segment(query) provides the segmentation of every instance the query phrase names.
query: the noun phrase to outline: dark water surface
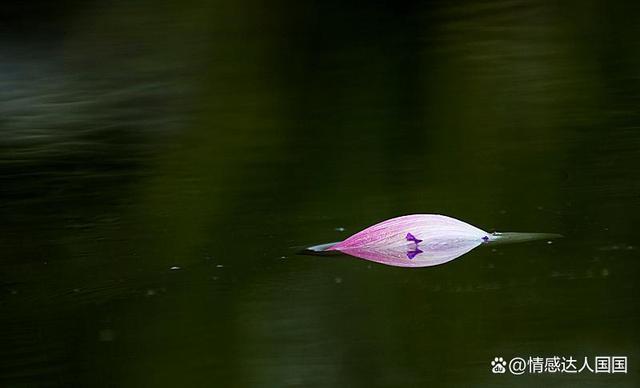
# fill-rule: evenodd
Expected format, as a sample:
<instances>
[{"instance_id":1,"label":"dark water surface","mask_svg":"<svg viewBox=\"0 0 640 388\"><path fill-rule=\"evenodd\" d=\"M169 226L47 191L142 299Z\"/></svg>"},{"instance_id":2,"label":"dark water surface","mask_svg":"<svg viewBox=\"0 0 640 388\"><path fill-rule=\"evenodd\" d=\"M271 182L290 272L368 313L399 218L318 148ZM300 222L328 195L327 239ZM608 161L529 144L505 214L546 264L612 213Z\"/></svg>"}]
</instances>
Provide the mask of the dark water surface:
<instances>
[{"instance_id":1,"label":"dark water surface","mask_svg":"<svg viewBox=\"0 0 640 388\"><path fill-rule=\"evenodd\" d=\"M640 273L640 11L636 3L487 1L460 3L376 2L143 2L20 2L2 9L0 46L0 387L252 387L603 386L640 386L640 314L638 277ZM295 255L304 246L339 240L379 220L410 213L445 213L487 230L561 233L565 239L480 248L443 266L413 269L389 267L353 258ZM628 356L628 374L492 375L489 364L494 357L557 357Z\"/></svg>"}]
</instances>

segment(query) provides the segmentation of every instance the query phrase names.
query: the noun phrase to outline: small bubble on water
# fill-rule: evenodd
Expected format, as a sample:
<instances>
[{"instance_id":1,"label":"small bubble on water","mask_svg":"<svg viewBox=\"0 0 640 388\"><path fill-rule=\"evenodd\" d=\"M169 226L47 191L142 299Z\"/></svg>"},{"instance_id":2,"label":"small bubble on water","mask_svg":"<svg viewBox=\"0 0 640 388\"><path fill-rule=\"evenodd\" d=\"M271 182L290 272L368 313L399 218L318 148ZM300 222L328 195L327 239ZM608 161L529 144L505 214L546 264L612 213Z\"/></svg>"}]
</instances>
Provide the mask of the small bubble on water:
<instances>
[{"instance_id":1,"label":"small bubble on water","mask_svg":"<svg viewBox=\"0 0 640 388\"><path fill-rule=\"evenodd\" d=\"M216 267L217 268L222 268L225 266L221 264L217 264Z\"/></svg>"},{"instance_id":2,"label":"small bubble on water","mask_svg":"<svg viewBox=\"0 0 640 388\"><path fill-rule=\"evenodd\" d=\"M149 297L152 296L156 295L156 290L152 289L147 289L145 293L145 295Z\"/></svg>"},{"instance_id":3,"label":"small bubble on water","mask_svg":"<svg viewBox=\"0 0 640 388\"><path fill-rule=\"evenodd\" d=\"M609 270L607 268L603 268L601 271L602 278L603 277L608 277L609 275Z\"/></svg>"},{"instance_id":4,"label":"small bubble on water","mask_svg":"<svg viewBox=\"0 0 640 388\"><path fill-rule=\"evenodd\" d=\"M171 269L169 270L176 271L174 270L179 270L182 268L178 266L173 266L169 268Z\"/></svg>"},{"instance_id":5,"label":"small bubble on water","mask_svg":"<svg viewBox=\"0 0 640 388\"><path fill-rule=\"evenodd\" d=\"M334 230L340 232L344 232L345 230L345 228L343 227L338 227L334 228Z\"/></svg>"},{"instance_id":6,"label":"small bubble on water","mask_svg":"<svg viewBox=\"0 0 640 388\"><path fill-rule=\"evenodd\" d=\"M341 284L343 280L341 277L336 277L335 276L334 281L336 284Z\"/></svg>"},{"instance_id":7,"label":"small bubble on water","mask_svg":"<svg viewBox=\"0 0 640 388\"><path fill-rule=\"evenodd\" d=\"M553 241L549 240L547 242L548 246L549 245L553 244Z\"/></svg>"}]
</instances>

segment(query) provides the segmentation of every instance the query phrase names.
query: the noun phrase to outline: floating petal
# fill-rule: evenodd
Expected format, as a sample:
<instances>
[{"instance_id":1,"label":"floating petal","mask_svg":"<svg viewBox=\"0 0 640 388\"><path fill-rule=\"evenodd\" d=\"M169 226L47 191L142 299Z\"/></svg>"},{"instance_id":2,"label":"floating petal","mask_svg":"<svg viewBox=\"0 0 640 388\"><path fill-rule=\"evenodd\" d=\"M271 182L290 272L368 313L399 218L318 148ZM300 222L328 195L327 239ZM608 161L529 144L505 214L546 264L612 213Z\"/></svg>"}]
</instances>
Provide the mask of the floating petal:
<instances>
[{"instance_id":1,"label":"floating petal","mask_svg":"<svg viewBox=\"0 0 640 388\"><path fill-rule=\"evenodd\" d=\"M390 248L404 246L409 242L420 244L468 240L482 242L491 238L488 233L467 223L442 215L420 214L397 217L387 220L367 228L355 234L343 241L329 248L329 250L341 250L368 247L381 247Z\"/></svg>"},{"instance_id":2,"label":"floating petal","mask_svg":"<svg viewBox=\"0 0 640 388\"><path fill-rule=\"evenodd\" d=\"M491 235L480 229L461 221L442 215L419 214L394 218L374 225L326 249L328 251L338 251L349 255L390 265L415 267L437 265L451 260L492 239Z\"/></svg>"},{"instance_id":3,"label":"floating petal","mask_svg":"<svg viewBox=\"0 0 640 388\"><path fill-rule=\"evenodd\" d=\"M495 232L490 234L474 226L447 216L426 214L418 214L399 217L384 221L365 229L338 243L323 244L310 247L300 253L325 256L343 253L356 257L393 266L410 267L420 267L438 265L452 260L466 253L484 243L499 244L558 238L563 236L557 234L539 233L519 233L511 232L503 233Z\"/></svg>"}]
</instances>

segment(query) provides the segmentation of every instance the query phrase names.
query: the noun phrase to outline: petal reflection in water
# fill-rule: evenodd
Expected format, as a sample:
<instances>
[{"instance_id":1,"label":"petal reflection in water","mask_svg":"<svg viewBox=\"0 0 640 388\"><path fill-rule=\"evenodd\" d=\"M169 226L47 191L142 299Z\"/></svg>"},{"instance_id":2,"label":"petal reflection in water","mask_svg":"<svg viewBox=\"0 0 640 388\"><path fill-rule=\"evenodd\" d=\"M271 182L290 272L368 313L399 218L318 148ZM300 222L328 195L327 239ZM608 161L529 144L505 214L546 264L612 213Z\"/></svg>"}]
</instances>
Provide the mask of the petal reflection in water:
<instances>
[{"instance_id":1,"label":"petal reflection in water","mask_svg":"<svg viewBox=\"0 0 640 388\"><path fill-rule=\"evenodd\" d=\"M447 241L425 242L421 243L419 247L414 244L409 244L403 247L363 247L342 249L341 252L348 255L392 266L409 267L422 267L439 265L450 261L463 255L481 244L483 241L465 240L460 239Z\"/></svg>"}]
</instances>

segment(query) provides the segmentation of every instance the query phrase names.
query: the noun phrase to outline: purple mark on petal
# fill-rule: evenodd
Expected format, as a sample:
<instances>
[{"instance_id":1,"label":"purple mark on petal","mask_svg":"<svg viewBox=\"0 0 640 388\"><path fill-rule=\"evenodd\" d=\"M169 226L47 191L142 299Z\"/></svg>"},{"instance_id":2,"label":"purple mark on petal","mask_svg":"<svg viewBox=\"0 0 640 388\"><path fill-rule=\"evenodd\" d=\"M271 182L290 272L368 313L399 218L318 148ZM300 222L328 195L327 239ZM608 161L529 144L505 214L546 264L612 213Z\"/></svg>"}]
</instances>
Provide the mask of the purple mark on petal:
<instances>
[{"instance_id":1,"label":"purple mark on petal","mask_svg":"<svg viewBox=\"0 0 640 388\"><path fill-rule=\"evenodd\" d=\"M488 242L489 238L488 236L484 236L483 238L482 236L482 240L485 242Z\"/></svg>"},{"instance_id":2,"label":"purple mark on petal","mask_svg":"<svg viewBox=\"0 0 640 388\"><path fill-rule=\"evenodd\" d=\"M406 238L407 241L412 241L416 243L417 244L423 241L424 240L418 239L410 233L407 233Z\"/></svg>"},{"instance_id":3,"label":"purple mark on petal","mask_svg":"<svg viewBox=\"0 0 640 388\"><path fill-rule=\"evenodd\" d=\"M414 257L421 253L423 253L424 252L416 247L413 251L408 251L407 254L406 254L409 259L414 259Z\"/></svg>"}]
</instances>

